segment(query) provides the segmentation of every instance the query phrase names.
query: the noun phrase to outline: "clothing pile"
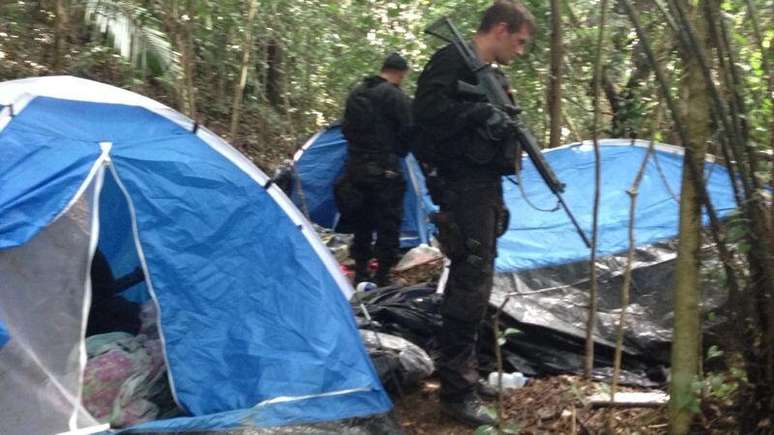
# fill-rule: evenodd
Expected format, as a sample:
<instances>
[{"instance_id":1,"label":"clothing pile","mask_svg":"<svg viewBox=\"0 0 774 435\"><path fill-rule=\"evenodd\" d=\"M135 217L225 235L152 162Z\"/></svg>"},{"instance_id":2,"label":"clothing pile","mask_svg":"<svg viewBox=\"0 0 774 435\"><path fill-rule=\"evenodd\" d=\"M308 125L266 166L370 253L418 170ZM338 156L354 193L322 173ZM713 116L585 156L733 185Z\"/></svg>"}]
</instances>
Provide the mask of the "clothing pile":
<instances>
[{"instance_id":1,"label":"clothing pile","mask_svg":"<svg viewBox=\"0 0 774 435\"><path fill-rule=\"evenodd\" d=\"M102 423L108 423L115 428L125 427L152 420L169 417L180 414L172 398L166 375L166 369L161 342L156 325L155 309L152 302L143 306L141 315L142 325L139 335L134 335L124 332L112 332L90 336L86 341L88 359L84 373L83 388L83 404L92 416Z\"/></svg>"}]
</instances>

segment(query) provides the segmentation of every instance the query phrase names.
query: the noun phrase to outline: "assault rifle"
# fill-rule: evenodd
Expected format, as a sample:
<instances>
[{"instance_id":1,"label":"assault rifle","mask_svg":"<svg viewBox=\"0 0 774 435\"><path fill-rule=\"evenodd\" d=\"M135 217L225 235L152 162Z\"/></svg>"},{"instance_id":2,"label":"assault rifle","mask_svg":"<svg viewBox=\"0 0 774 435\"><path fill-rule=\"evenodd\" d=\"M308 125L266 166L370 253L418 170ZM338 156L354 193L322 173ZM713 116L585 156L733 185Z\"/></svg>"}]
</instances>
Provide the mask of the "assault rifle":
<instances>
[{"instance_id":1,"label":"assault rifle","mask_svg":"<svg viewBox=\"0 0 774 435\"><path fill-rule=\"evenodd\" d=\"M428 27L424 32L453 44L465 61L469 69L476 75L478 82L477 86L460 81L457 85L460 92L476 94L485 97L489 103L497 107L509 115L509 131L521 145L545 182L557 198L558 202L567 214L578 233L587 247L591 246L589 240L565 202L562 196L565 186L557 177L552 169L544 158L533 135L518 116L521 110L515 102L508 96L495 75L491 65L483 63L478 57L473 49L463 40L455 26L447 17L443 17ZM448 35L440 32L444 30L448 31Z\"/></svg>"}]
</instances>

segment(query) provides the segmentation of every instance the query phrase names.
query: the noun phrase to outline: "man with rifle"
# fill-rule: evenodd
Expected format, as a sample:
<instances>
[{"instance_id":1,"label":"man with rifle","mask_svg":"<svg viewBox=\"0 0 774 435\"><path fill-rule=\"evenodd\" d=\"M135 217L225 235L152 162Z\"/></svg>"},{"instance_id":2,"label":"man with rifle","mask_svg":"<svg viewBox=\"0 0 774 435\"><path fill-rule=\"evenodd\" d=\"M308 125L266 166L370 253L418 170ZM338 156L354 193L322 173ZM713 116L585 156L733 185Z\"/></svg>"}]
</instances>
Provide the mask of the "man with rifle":
<instances>
[{"instance_id":1,"label":"man with rifle","mask_svg":"<svg viewBox=\"0 0 774 435\"><path fill-rule=\"evenodd\" d=\"M419 78L413 109L417 129L414 153L423 165L431 198L441 209L433 218L439 230L438 238L451 265L441 309L443 326L439 339L441 350L439 373L441 380L441 410L452 417L474 426L495 423L481 403L479 395L494 396L494 391L479 380L476 351L477 333L485 314L492 289L497 238L507 230L509 216L503 202L501 176L514 174L521 155L521 141L514 132L512 115L517 111L515 103L501 104L482 91L486 80L495 80L506 96L511 94L504 74L489 64L507 65L524 52L525 46L535 31L535 22L531 13L518 1L498 0L484 12L479 28L471 41L461 41L448 19L439 21L452 35L441 36L436 22L427 32L452 42L434 54ZM483 76L473 68L478 61L490 76Z\"/></svg>"}]
</instances>

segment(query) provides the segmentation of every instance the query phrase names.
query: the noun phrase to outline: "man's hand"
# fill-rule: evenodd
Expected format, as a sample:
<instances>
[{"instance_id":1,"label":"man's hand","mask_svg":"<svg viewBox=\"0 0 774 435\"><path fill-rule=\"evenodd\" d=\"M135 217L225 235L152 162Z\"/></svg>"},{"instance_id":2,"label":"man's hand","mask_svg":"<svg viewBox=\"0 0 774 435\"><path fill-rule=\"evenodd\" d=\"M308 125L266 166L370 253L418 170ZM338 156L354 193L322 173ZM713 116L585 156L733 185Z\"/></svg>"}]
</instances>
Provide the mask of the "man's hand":
<instances>
[{"instance_id":1,"label":"man's hand","mask_svg":"<svg viewBox=\"0 0 774 435\"><path fill-rule=\"evenodd\" d=\"M490 139L497 141L504 139L508 135L512 123L511 119L506 112L492 105L492 113L486 121L485 126L486 132Z\"/></svg>"}]
</instances>

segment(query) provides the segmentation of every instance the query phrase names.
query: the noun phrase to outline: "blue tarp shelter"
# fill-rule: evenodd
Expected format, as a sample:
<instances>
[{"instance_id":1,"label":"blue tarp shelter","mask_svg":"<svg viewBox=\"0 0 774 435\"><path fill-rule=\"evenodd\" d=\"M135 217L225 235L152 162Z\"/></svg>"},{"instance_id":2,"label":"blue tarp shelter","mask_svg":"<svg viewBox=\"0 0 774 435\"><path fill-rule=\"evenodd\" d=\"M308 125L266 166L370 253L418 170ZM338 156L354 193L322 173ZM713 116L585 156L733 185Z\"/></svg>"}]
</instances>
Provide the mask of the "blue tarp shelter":
<instances>
[{"instance_id":1,"label":"blue tarp shelter","mask_svg":"<svg viewBox=\"0 0 774 435\"><path fill-rule=\"evenodd\" d=\"M505 273L566 264L588 258L589 252L562 209L555 210L556 200L528 158L524 157L520 190L518 177L503 177L504 199L512 215L508 231L498 242L497 272ZM649 146L648 141L621 139L600 140L602 171L598 255L603 256L623 252L628 246L629 197L627 193ZM677 235L679 200L683 154L681 147L655 143L655 151L649 160L639 191L636 219L636 242L640 246L671 239ZM337 214L332 193L333 180L341 173L346 157L346 142L338 126L324 129L307 142L295 157L295 166L304 195L294 194L294 200L299 202L302 197L309 210L311 219L323 227L334 228ZM590 142L571 144L544 152L544 156L562 182L566 184L565 199L587 235L591 234L594 187L594 152ZM435 209L425 190L421 171L412 156L406 159L407 188L405 214L402 228L404 241L423 241L433 233L427 215ZM710 158L705 165L709 194L721 218L729 215L736 207L728 171Z\"/></svg>"},{"instance_id":2,"label":"blue tarp shelter","mask_svg":"<svg viewBox=\"0 0 774 435\"><path fill-rule=\"evenodd\" d=\"M569 219L561 209L550 212L540 211L555 209L556 200L529 160L525 158L521 177L523 192L516 183L516 177L508 177L503 183L505 201L512 214L508 231L498 242L497 272L512 272L571 263L588 258L589 252L576 232ZM620 253L628 249L629 196L628 192L650 145L646 140L605 139L600 141L601 173L598 255L603 256ZM679 205L683 160L683 149L672 145L654 144L655 151L649 159L639 188L635 220L636 245L643 246L675 238L678 232ZM594 188L594 158L593 145L587 141L545 151L544 156L566 187L564 198L587 235L591 234ZM710 157L705 164L708 192L715 208L721 218L728 216L736 207L729 175L724 166L714 162Z\"/></svg>"},{"instance_id":3,"label":"blue tarp shelter","mask_svg":"<svg viewBox=\"0 0 774 435\"><path fill-rule=\"evenodd\" d=\"M0 420L3 434L56 433L97 424L81 404L81 382L86 359L84 337L91 293L90 263L98 246L119 276L140 264L146 280L139 288L156 304L170 387L185 417L148 422L132 429L147 432L210 430L324 421L382 413L392 408L361 341L347 299L353 291L313 229L287 197L247 159L208 130L158 102L112 86L73 77L42 77L0 83L0 326Z\"/></svg>"}]
</instances>

